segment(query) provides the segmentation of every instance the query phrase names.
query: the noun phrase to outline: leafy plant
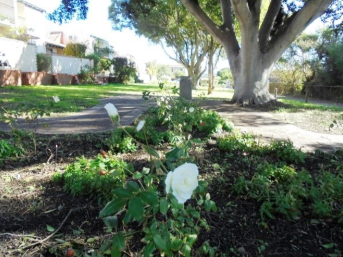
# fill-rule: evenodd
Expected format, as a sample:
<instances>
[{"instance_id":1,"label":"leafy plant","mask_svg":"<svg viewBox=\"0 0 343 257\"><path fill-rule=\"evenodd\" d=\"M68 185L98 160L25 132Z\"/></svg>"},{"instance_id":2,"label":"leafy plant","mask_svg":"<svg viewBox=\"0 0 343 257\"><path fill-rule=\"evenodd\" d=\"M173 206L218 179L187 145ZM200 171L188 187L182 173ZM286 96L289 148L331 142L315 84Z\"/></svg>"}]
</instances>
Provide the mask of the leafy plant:
<instances>
[{"instance_id":1,"label":"leafy plant","mask_svg":"<svg viewBox=\"0 0 343 257\"><path fill-rule=\"evenodd\" d=\"M98 201L103 203L112 199L112 190L117 186L122 185L126 178L127 174L133 173L133 167L123 161L113 158L105 158L100 155L98 155L95 159L89 160L83 157L76 162L68 166L65 172L61 175L57 173L54 175L53 180L57 182L63 181L65 190L75 196L90 196L99 200Z\"/></svg>"},{"instance_id":2,"label":"leafy plant","mask_svg":"<svg viewBox=\"0 0 343 257\"><path fill-rule=\"evenodd\" d=\"M52 58L51 56L41 53L39 53L36 55L37 59L37 70L41 72L42 71L43 71L47 72L51 70Z\"/></svg>"},{"instance_id":3,"label":"leafy plant","mask_svg":"<svg viewBox=\"0 0 343 257\"><path fill-rule=\"evenodd\" d=\"M106 145L110 151L115 152L133 152L137 150L137 147L135 142L133 138L124 133L123 129L118 128L120 129L117 129L113 132L112 133L110 137L104 140L104 145ZM135 131L131 129L131 133Z\"/></svg>"}]
</instances>

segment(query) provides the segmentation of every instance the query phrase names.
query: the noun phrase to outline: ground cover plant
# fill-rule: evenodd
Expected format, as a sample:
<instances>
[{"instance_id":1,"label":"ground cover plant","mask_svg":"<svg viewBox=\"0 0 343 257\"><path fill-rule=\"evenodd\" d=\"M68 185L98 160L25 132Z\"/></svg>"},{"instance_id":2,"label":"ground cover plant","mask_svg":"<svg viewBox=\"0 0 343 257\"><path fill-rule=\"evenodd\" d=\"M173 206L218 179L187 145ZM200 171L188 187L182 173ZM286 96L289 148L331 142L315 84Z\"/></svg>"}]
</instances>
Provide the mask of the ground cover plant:
<instances>
[{"instance_id":1,"label":"ground cover plant","mask_svg":"<svg viewBox=\"0 0 343 257\"><path fill-rule=\"evenodd\" d=\"M331 156L320 152L306 154L294 148L291 142L275 142L263 145L257 137L234 130L232 124L211 111L204 110L193 103L185 102L172 95L165 95L162 99L159 95L155 97L157 106L148 110L134 126L123 128L119 126L113 132L94 134L55 136L37 135L37 150L35 155L29 134L20 134L16 137L11 134L1 133L0 138L6 142L20 142L24 152L17 156L4 157L0 175L0 254L7 256L39 255L48 256L256 256L340 256L343 242L342 229L342 183L343 155L340 151ZM109 114L116 127L120 121L117 110L109 105ZM186 189L179 186L183 180L188 182ZM189 180L179 179L184 172ZM130 137L130 141L120 140Z\"/></svg>"}]
</instances>

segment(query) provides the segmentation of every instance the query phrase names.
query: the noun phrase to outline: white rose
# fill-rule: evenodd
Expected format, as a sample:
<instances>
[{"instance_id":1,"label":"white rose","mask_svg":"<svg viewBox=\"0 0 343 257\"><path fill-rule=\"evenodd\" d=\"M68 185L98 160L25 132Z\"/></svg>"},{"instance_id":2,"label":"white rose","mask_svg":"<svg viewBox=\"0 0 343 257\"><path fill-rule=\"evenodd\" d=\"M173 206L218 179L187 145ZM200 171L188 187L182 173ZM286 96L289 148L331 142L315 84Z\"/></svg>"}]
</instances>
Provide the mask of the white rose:
<instances>
[{"instance_id":1,"label":"white rose","mask_svg":"<svg viewBox=\"0 0 343 257\"><path fill-rule=\"evenodd\" d=\"M138 124L136 128L137 132L138 132L143 128L145 124L145 120L141 120Z\"/></svg>"},{"instance_id":2,"label":"white rose","mask_svg":"<svg viewBox=\"0 0 343 257\"><path fill-rule=\"evenodd\" d=\"M176 168L173 172L169 172L167 176L165 182L167 195L170 191L170 187L172 189L172 193L178 201L178 203L182 204L192 197L193 191L197 188L198 184L198 178L199 173L198 168L195 164L190 163L186 163Z\"/></svg>"},{"instance_id":3,"label":"white rose","mask_svg":"<svg viewBox=\"0 0 343 257\"><path fill-rule=\"evenodd\" d=\"M118 111L115 106L111 103L107 103L104 107L106 110L112 121L112 122L116 123L115 122L119 121L119 115Z\"/></svg>"},{"instance_id":4,"label":"white rose","mask_svg":"<svg viewBox=\"0 0 343 257\"><path fill-rule=\"evenodd\" d=\"M54 96L52 97L54 101L55 103L56 101L56 103L60 101L59 97L58 96Z\"/></svg>"},{"instance_id":5,"label":"white rose","mask_svg":"<svg viewBox=\"0 0 343 257\"><path fill-rule=\"evenodd\" d=\"M192 107L190 107L189 110L190 113L193 113L195 109Z\"/></svg>"}]
</instances>

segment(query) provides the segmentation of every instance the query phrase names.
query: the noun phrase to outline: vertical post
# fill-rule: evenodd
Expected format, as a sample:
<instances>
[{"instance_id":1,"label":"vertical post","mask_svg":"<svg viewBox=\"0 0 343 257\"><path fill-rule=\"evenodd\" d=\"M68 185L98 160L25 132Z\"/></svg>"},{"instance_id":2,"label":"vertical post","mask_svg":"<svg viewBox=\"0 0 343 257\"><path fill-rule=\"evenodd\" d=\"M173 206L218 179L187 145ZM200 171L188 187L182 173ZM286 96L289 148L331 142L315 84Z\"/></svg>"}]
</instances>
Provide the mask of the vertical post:
<instances>
[{"instance_id":1,"label":"vertical post","mask_svg":"<svg viewBox=\"0 0 343 257\"><path fill-rule=\"evenodd\" d=\"M275 88L275 93L274 96L276 100L278 96L278 90L279 89Z\"/></svg>"},{"instance_id":2,"label":"vertical post","mask_svg":"<svg viewBox=\"0 0 343 257\"><path fill-rule=\"evenodd\" d=\"M309 92L307 91L309 91L307 87L306 86L305 93L305 103L308 103L308 96Z\"/></svg>"},{"instance_id":3,"label":"vertical post","mask_svg":"<svg viewBox=\"0 0 343 257\"><path fill-rule=\"evenodd\" d=\"M180 96L185 99L188 100L192 100L192 81L190 77L183 76L180 80Z\"/></svg>"}]
</instances>

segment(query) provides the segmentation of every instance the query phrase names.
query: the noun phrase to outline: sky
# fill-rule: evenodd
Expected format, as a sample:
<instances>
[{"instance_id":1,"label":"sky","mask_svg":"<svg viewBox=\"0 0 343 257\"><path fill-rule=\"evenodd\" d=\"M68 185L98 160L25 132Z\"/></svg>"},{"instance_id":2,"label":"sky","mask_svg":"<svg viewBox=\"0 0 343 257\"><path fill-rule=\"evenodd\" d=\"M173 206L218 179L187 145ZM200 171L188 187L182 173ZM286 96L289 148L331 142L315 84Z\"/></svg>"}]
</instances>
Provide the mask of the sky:
<instances>
[{"instance_id":1,"label":"sky","mask_svg":"<svg viewBox=\"0 0 343 257\"><path fill-rule=\"evenodd\" d=\"M111 3L111 0L89 0L89 8L88 15L86 20L74 20L68 24L63 24L68 28L72 28L104 39L114 46L114 50L121 55L125 55L129 54L135 57L136 62L147 63L145 62L156 61L161 64L175 64L176 62L170 59L165 53L161 46L149 42L146 38L137 36L132 30L114 31L112 28L111 23L108 19L108 7ZM43 9L48 12L51 12L59 6L61 0L25 0Z\"/></svg>"},{"instance_id":2,"label":"sky","mask_svg":"<svg viewBox=\"0 0 343 257\"><path fill-rule=\"evenodd\" d=\"M63 26L71 27L78 30L104 39L114 46L114 50L121 55L125 55L129 54L135 57L136 63L145 63L153 61L162 64L176 64L176 62L170 59L165 53L161 46L151 43L145 37L139 37L132 31L127 29L122 31L113 31L111 23L108 19L108 8L111 3L111 0L89 0L89 8L87 20L78 21L74 20L67 25ZM61 0L25 0L49 12L51 12L59 6ZM320 22L316 21L306 30L309 33L314 31L320 26ZM228 67L228 60L223 60L218 63L217 70Z\"/></svg>"}]
</instances>

